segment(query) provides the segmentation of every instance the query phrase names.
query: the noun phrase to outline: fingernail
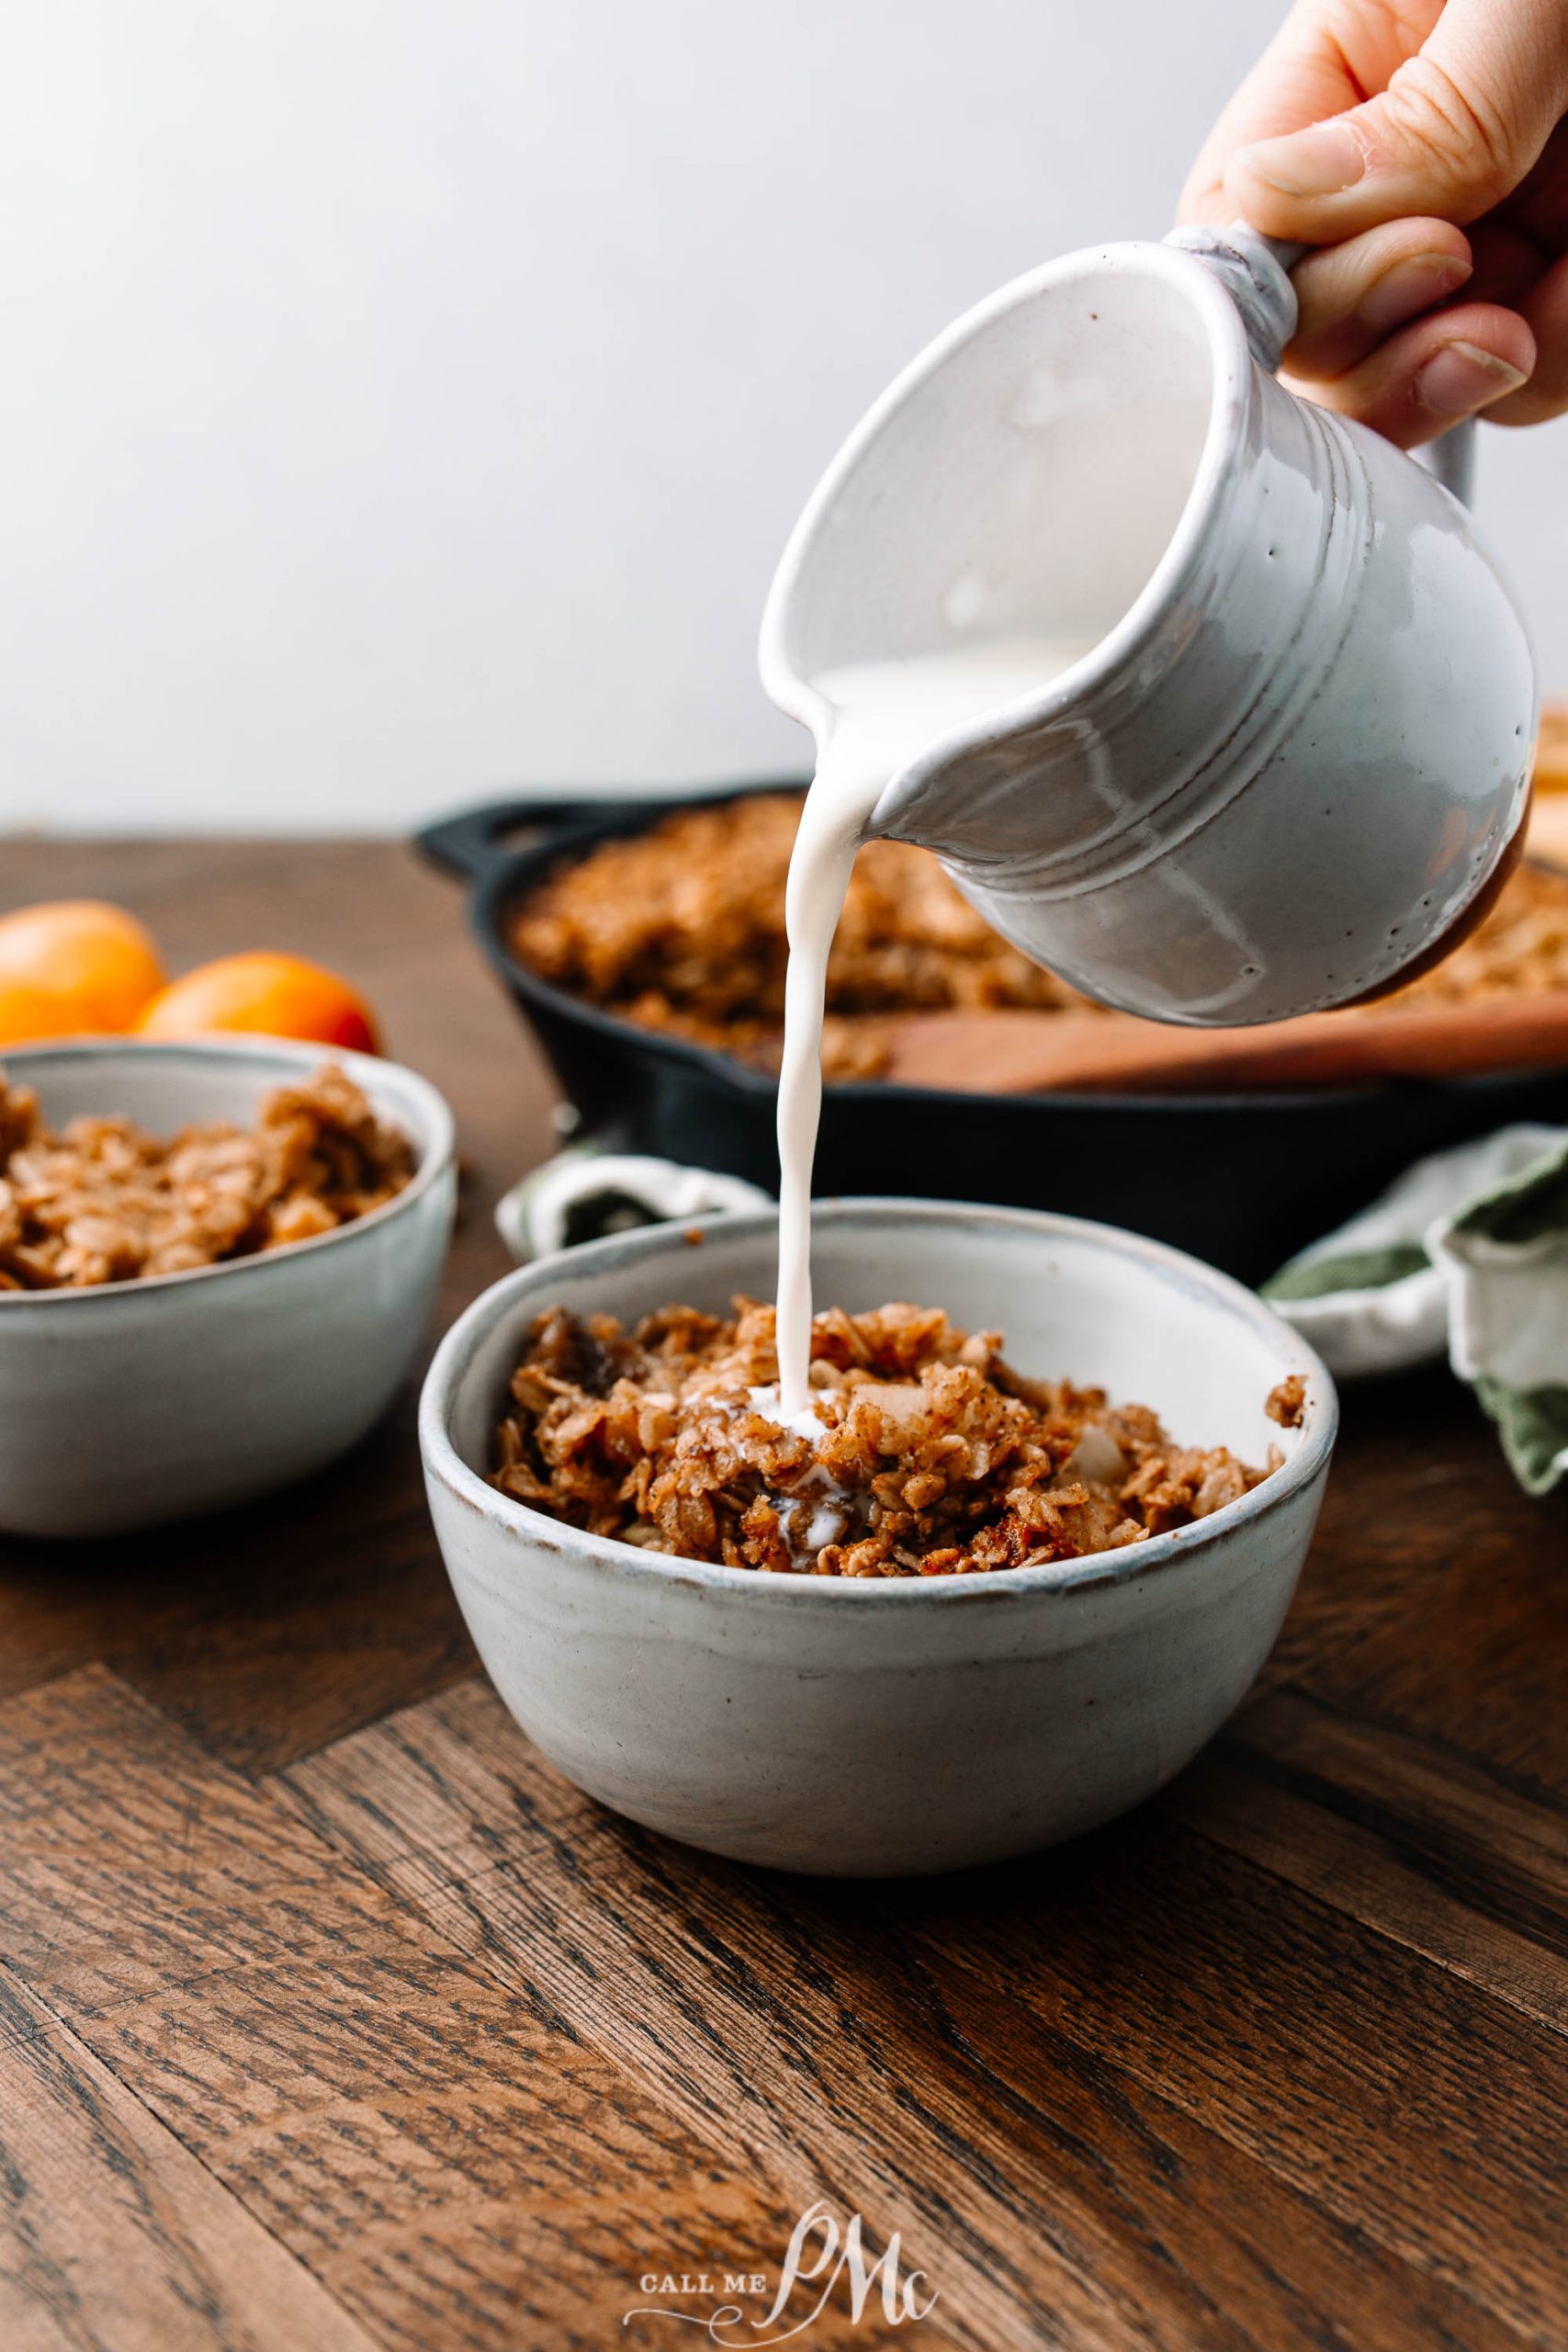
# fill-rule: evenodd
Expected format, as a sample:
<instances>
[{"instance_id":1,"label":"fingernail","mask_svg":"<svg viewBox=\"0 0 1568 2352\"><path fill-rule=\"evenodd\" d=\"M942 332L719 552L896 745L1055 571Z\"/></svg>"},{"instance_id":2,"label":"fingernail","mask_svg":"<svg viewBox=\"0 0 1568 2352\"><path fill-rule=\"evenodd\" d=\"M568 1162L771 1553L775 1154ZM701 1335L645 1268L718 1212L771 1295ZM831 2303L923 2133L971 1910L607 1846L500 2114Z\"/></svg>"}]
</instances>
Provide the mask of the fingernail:
<instances>
[{"instance_id":1,"label":"fingernail","mask_svg":"<svg viewBox=\"0 0 1568 2352\"><path fill-rule=\"evenodd\" d=\"M1361 145L1348 127L1339 122L1329 122L1237 151L1236 161L1256 177L1287 196L1314 198L1337 193L1354 186L1365 174L1367 160Z\"/></svg>"},{"instance_id":2,"label":"fingernail","mask_svg":"<svg viewBox=\"0 0 1568 2352\"><path fill-rule=\"evenodd\" d=\"M1414 389L1416 401L1432 413L1449 418L1468 416L1523 385L1528 379L1526 373L1467 341L1457 341L1443 347L1426 362L1416 377Z\"/></svg>"},{"instance_id":3,"label":"fingernail","mask_svg":"<svg viewBox=\"0 0 1568 2352\"><path fill-rule=\"evenodd\" d=\"M1369 288L1357 308L1360 322L1376 334L1382 334L1416 317L1446 298L1472 275L1472 264L1453 255L1427 254L1404 257L1392 265Z\"/></svg>"}]
</instances>

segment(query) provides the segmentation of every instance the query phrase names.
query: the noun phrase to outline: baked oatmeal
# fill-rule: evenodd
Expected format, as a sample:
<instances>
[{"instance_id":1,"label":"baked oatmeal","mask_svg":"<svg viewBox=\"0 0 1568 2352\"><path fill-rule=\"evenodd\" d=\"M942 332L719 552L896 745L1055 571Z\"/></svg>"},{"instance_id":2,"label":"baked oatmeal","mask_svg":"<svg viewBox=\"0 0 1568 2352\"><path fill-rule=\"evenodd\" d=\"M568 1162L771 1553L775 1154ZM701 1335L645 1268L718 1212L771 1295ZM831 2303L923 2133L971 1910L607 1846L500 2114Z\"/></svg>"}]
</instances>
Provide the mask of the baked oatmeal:
<instances>
[{"instance_id":1,"label":"baked oatmeal","mask_svg":"<svg viewBox=\"0 0 1568 2352\"><path fill-rule=\"evenodd\" d=\"M803 795L784 792L677 812L635 838L609 842L558 869L511 914L507 937L515 955L543 978L637 1023L773 1065L782 1028L787 947L784 915L785 877ZM1002 1007L1103 1011L1004 942L968 904L931 854L906 843L875 840L860 851L829 960L822 1061L826 1078L841 1082L886 1075L895 1023L909 1012ZM1529 864L1517 870L1479 927L1438 966L1382 1001L1393 1008L1568 989L1568 872Z\"/></svg>"},{"instance_id":2,"label":"baked oatmeal","mask_svg":"<svg viewBox=\"0 0 1568 2352\"><path fill-rule=\"evenodd\" d=\"M671 814L644 835L607 842L557 871L513 910L507 931L513 952L541 977L633 1022L747 1057L776 1044L782 1029L787 951L784 910L788 865L804 795L763 795ZM860 851L834 941L829 968L823 1064L829 1079L878 1077L885 1069L891 1020L913 1009L1086 1005L1087 1001L1000 939L964 899L932 855L906 843L875 840Z\"/></svg>"},{"instance_id":3,"label":"baked oatmeal","mask_svg":"<svg viewBox=\"0 0 1568 2352\"><path fill-rule=\"evenodd\" d=\"M92 1286L191 1270L297 1243L351 1222L397 1195L413 1174L414 1153L406 1136L378 1117L363 1091L338 1067L327 1064L299 1085L276 1088L263 1099L252 1129L220 1121L188 1127L165 1143L117 1114L75 1118L57 1136L44 1125L34 1092L0 1077L0 1294Z\"/></svg>"},{"instance_id":4,"label":"baked oatmeal","mask_svg":"<svg viewBox=\"0 0 1568 2352\"><path fill-rule=\"evenodd\" d=\"M1025 1378L1003 1361L999 1333L965 1334L939 1310L896 1303L855 1317L833 1308L813 1319L810 1412L787 1422L778 1415L773 1307L738 1297L732 1319L671 1306L625 1330L615 1318L551 1310L535 1321L496 1434L492 1483L504 1493L581 1529L691 1559L760 1569L874 1577L981 1572L1109 1552L1206 1516L1257 1487L1283 1459L1276 1447L1263 1469L1247 1466L1224 1448L1179 1446L1147 1407L1111 1404L1102 1390ZM1286 1412L1300 1413L1300 1396L1275 1392Z\"/></svg>"},{"instance_id":5,"label":"baked oatmeal","mask_svg":"<svg viewBox=\"0 0 1568 2352\"><path fill-rule=\"evenodd\" d=\"M1440 1002L1461 1003L1568 989L1568 872L1541 863L1519 865L1478 927L1434 967L1382 1001L1389 1008Z\"/></svg>"}]
</instances>

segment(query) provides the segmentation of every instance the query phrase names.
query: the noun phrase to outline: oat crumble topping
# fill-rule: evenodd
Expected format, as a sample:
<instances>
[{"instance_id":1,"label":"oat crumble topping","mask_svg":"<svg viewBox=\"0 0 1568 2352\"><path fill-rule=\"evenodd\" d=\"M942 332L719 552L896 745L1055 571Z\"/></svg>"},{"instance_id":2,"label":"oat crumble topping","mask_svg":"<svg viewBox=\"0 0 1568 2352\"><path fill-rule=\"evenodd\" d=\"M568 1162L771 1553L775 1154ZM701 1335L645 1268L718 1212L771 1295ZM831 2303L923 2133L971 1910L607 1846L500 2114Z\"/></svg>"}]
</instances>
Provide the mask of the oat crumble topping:
<instances>
[{"instance_id":1,"label":"oat crumble topping","mask_svg":"<svg viewBox=\"0 0 1568 2352\"><path fill-rule=\"evenodd\" d=\"M1108 1552L1202 1517L1246 1494L1281 1464L1277 1447L1263 1469L1247 1466L1224 1449L1178 1446L1147 1407L1111 1404L1103 1391L1024 1378L1001 1359L999 1333L965 1334L940 1310L897 1303L855 1317L833 1308L813 1319L811 1413L792 1426L778 1417L773 1307L738 1297L732 1319L670 1306L625 1330L615 1318L551 1310L535 1321L496 1434L492 1483L504 1493L581 1529L692 1559L764 1570L874 1577L980 1572Z\"/></svg>"},{"instance_id":2,"label":"oat crumble topping","mask_svg":"<svg viewBox=\"0 0 1568 2352\"><path fill-rule=\"evenodd\" d=\"M338 1067L327 1064L299 1085L277 1088L263 1098L252 1130L220 1121L189 1127L164 1143L119 1115L79 1117L55 1136L44 1125L34 1091L0 1078L0 1294L91 1286L197 1268L299 1242L360 1217L402 1191L413 1173L414 1155L407 1137L380 1119L361 1089Z\"/></svg>"},{"instance_id":3,"label":"oat crumble topping","mask_svg":"<svg viewBox=\"0 0 1568 2352\"><path fill-rule=\"evenodd\" d=\"M787 947L784 915L786 875L803 795L770 794L672 814L642 836L609 842L556 872L514 910L508 927L509 943L521 960L543 977L638 1023L748 1057L776 1042L782 1028ZM1088 1005L1085 1000L1003 941L966 902L932 856L906 843L875 840L860 851L831 951L823 1053L826 1075L841 1080L877 1076L886 1066L890 1021L911 1009Z\"/></svg>"},{"instance_id":4,"label":"oat crumble topping","mask_svg":"<svg viewBox=\"0 0 1568 2352\"><path fill-rule=\"evenodd\" d=\"M782 1030L785 963L784 885L802 795L771 794L671 814L643 835L606 842L558 870L513 910L507 934L515 955L541 976L632 1022L765 1062ZM822 1068L829 1080L866 1080L886 1074L894 1023L908 1012L1000 1007L1102 1010L1013 949L986 924L929 854L901 842L872 841L859 854L829 963ZM1483 923L1439 965L1382 1001L1382 1008L1478 1001L1568 987L1568 874L1528 863L1512 876Z\"/></svg>"}]
</instances>

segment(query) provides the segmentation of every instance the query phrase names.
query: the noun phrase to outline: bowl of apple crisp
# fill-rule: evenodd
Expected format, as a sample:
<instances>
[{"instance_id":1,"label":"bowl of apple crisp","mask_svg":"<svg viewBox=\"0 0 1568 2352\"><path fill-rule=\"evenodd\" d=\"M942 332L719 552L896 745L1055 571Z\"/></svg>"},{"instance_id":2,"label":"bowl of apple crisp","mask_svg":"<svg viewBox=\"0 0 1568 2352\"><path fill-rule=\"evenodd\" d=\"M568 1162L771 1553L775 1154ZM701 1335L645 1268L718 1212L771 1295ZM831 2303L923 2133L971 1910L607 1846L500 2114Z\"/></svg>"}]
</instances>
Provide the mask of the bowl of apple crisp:
<instances>
[{"instance_id":1,"label":"bowl of apple crisp","mask_svg":"<svg viewBox=\"0 0 1568 2352\"><path fill-rule=\"evenodd\" d=\"M861 1875L933 1871L1031 1851L1109 1819L1159 1788L1213 1734L1242 1699L1279 1631L1314 1524L1335 1438L1333 1382L1311 1349L1249 1291L1179 1251L1114 1229L1037 1212L874 1199L818 1204L812 1226L816 1295L808 1408L780 1406L773 1330L776 1222L765 1212L642 1229L536 1261L479 1298L442 1342L421 1398L421 1441L436 1532L459 1604L498 1691L539 1748L576 1784L633 1819L697 1846L779 1868Z\"/></svg>"},{"instance_id":2,"label":"bowl of apple crisp","mask_svg":"<svg viewBox=\"0 0 1568 2352\"><path fill-rule=\"evenodd\" d=\"M415 1073L375 1057L279 1040L145 1043L120 1039L7 1050L0 1058L0 1530L45 1536L116 1533L253 1498L331 1460L371 1427L409 1370L430 1312L450 1229L455 1189L452 1119L439 1093Z\"/></svg>"}]
</instances>

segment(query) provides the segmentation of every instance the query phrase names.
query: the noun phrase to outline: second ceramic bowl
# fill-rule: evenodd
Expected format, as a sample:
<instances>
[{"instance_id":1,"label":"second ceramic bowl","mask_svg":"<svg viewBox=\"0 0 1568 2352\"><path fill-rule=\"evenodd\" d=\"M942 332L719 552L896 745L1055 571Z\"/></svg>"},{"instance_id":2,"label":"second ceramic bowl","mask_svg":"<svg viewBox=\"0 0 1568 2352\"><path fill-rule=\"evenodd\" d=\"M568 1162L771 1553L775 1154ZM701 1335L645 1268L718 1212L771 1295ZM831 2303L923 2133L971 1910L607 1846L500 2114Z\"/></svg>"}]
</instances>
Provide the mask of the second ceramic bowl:
<instances>
[{"instance_id":1,"label":"second ceramic bowl","mask_svg":"<svg viewBox=\"0 0 1568 2352\"><path fill-rule=\"evenodd\" d=\"M303 1080L324 1061L339 1063L416 1148L416 1173L402 1193L361 1219L295 1246L193 1271L100 1287L0 1296L0 1530L36 1535L103 1535L152 1525L251 1498L330 1462L372 1426L406 1374L430 1315L450 1229L456 1186L451 1114L436 1091L413 1072L377 1058L282 1040L153 1044L117 1039L8 1051L0 1059L8 1078L37 1090L45 1118L57 1129L74 1116L122 1113L158 1136L211 1119L249 1125L265 1092Z\"/></svg>"},{"instance_id":2,"label":"second ceramic bowl","mask_svg":"<svg viewBox=\"0 0 1568 2352\"><path fill-rule=\"evenodd\" d=\"M1188 1760L1238 1704L1277 1635L1315 1522L1337 1421L1333 1383L1313 1351L1251 1294L1193 1259L1113 1229L1030 1212L891 1201L818 1204L812 1241L818 1302L860 1310L896 1299L942 1306L966 1328L1003 1329L1011 1363L1155 1407L1181 1442L1223 1443L1254 1462L1282 1442L1285 1466L1240 1501L1179 1531L1081 1561L969 1576L865 1581L698 1565L578 1532L502 1496L485 1481L491 1431L532 1318L552 1305L630 1318L676 1300L718 1310L736 1294L772 1295L777 1228L772 1213L647 1229L545 1259L494 1285L460 1318L437 1352L421 1402L421 1442L436 1531L460 1607L500 1695L540 1749L575 1783L626 1815L688 1842L751 1861L811 1871L875 1876L936 1871L1024 1853L1103 1822L1153 1792ZM1282 1433L1263 1411L1268 1392L1292 1372L1304 1375L1308 1401L1301 1428Z\"/></svg>"}]
</instances>

